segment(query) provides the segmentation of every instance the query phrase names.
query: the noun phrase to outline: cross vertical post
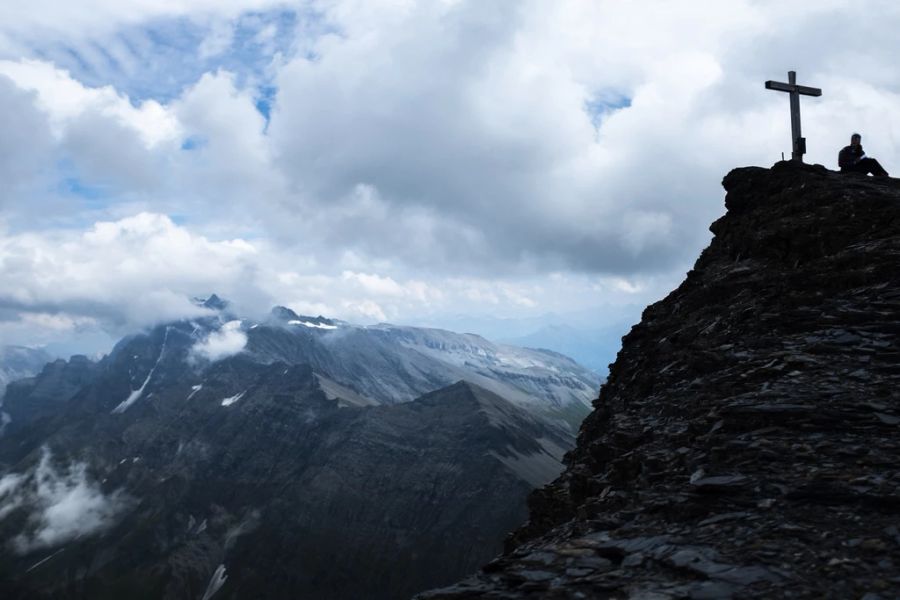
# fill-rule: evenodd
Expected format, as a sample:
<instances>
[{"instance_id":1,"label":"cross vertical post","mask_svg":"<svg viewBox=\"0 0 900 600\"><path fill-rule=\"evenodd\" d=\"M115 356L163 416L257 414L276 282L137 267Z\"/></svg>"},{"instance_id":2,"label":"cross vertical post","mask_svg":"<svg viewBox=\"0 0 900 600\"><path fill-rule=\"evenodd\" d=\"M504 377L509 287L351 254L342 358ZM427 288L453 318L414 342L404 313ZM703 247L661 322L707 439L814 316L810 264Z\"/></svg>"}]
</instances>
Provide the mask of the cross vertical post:
<instances>
[{"instance_id":1,"label":"cross vertical post","mask_svg":"<svg viewBox=\"0 0 900 600\"><path fill-rule=\"evenodd\" d=\"M803 162L803 155L806 151L805 146L805 139L802 138L801 129L800 100L798 92L793 91L789 94L790 98L791 128L792 132L792 160ZM788 78L790 86L796 86L796 71L789 71Z\"/></svg>"},{"instance_id":2,"label":"cross vertical post","mask_svg":"<svg viewBox=\"0 0 900 600\"><path fill-rule=\"evenodd\" d=\"M792 160L803 163L803 156L806 152L806 140L802 137L800 109L800 95L805 95L817 97L822 95L821 89L797 85L795 71L789 71L787 84L770 80L765 82L765 88L789 93L790 101L792 141Z\"/></svg>"}]
</instances>

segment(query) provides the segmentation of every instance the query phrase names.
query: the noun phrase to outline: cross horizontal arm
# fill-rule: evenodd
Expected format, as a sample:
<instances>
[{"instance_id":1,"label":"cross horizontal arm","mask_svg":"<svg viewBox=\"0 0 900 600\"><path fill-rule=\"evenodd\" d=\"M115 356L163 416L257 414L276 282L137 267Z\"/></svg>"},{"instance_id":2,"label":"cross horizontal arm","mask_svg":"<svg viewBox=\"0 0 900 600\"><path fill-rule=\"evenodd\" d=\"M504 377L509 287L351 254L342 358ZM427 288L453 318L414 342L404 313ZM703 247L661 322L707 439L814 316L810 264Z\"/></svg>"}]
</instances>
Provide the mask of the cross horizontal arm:
<instances>
[{"instance_id":1,"label":"cross horizontal arm","mask_svg":"<svg viewBox=\"0 0 900 600\"><path fill-rule=\"evenodd\" d=\"M796 89L799 94L804 95L818 97L822 95L822 90L818 88L814 88L805 86L797 85Z\"/></svg>"},{"instance_id":2,"label":"cross horizontal arm","mask_svg":"<svg viewBox=\"0 0 900 600\"><path fill-rule=\"evenodd\" d=\"M770 80L765 82L766 89L774 90L792 93L794 92L805 95L818 97L822 95L822 90L818 88L814 88L810 87L773 81Z\"/></svg>"}]
</instances>

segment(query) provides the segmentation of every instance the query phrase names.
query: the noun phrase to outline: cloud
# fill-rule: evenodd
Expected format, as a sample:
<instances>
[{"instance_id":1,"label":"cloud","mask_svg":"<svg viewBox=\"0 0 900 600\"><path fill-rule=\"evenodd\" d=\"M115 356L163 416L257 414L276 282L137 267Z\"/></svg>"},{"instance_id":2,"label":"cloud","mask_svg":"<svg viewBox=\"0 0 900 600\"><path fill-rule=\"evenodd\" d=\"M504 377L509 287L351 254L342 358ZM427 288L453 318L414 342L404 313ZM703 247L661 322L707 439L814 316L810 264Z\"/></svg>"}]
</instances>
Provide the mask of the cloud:
<instances>
[{"instance_id":1,"label":"cloud","mask_svg":"<svg viewBox=\"0 0 900 600\"><path fill-rule=\"evenodd\" d=\"M708 239L707 225L721 212L721 176L735 165L775 162L786 138L787 114L782 98L766 94L761 81L782 74L781 56L793 56L800 39L807 47L825 21L851 39L873 25L855 8L804 4L786 17L774 3L731 1L709 7L686 1L633 4L617 2L522 2L513 9L501 2L346 3L330 2L324 13L338 33L317 38L312 57L295 57L278 70L279 93L268 131L279 169L298 193L286 199L295 211L273 213L272 232L289 230L315 248L336 247L430 272L502 276L562 270L624 275L670 271L685 266ZM870 112L888 124L889 103L855 93L859 103L841 117L841 109L809 104L810 128L841 134L811 146L813 160L833 162L830 149L843 134L838 122ZM816 54L800 52L797 68L822 82L829 50L816 44ZM780 44L781 51L760 65L749 58L760 39ZM898 54L898 43L885 39L879 50L885 56ZM835 101L844 86L832 85ZM887 149L900 157L900 146Z\"/></svg>"},{"instance_id":2,"label":"cloud","mask_svg":"<svg viewBox=\"0 0 900 600\"><path fill-rule=\"evenodd\" d=\"M21 505L23 499L21 495L17 493L26 476L18 474L11 473L0 478L0 519L4 518Z\"/></svg>"},{"instance_id":3,"label":"cloud","mask_svg":"<svg viewBox=\"0 0 900 600\"><path fill-rule=\"evenodd\" d=\"M247 341L247 336L241 329L241 320L225 322L219 330L212 332L193 346L190 352L191 357L214 362L241 352L245 348Z\"/></svg>"},{"instance_id":4,"label":"cloud","mask_svg":"<svg viewBox=\"0 0 900 600\"><path fill-rule=\"evenodd\" d=\"M639 236L626 234L630 222L640 221L644 229L672 220L671 197L653 197L659 190L636 190L632 181L618 179L614 173L634 173L639 160L635 141L600 138L586 106L595 93L589 72L572 72L563 55L573 51L562 38L548 40L539 20L564 18L532 2L511 10L496 2L422 3L379 6L379 11L361 9L358 3L338 3L329 15L343 34L321 38L314 61L298 57L279 70L279 94L269 131L283 170L306 195L295 218L281 217L285 225L313 224L306 233L339 246L425 268L498 274L530 270L576 269L619 272L668 268L698 236L695 230L658 226ZM689 48L670 59L658 76L675 91L661 95L658 86L620 90L635 98L628 110L639 120L667 121L664 134L708 83L705 75L719 70L713 58ZM650 211L660 216L652 220L641 218ZM603 181L611 174L618 186ZM654 159L643 152L648 168Z\"/></svg>"},{"instance_id":5,"label":"cloud","mask_svg":"<svg viewBox=\"0 0 900 600\"><path fill-rule=\"evenodd\" d=\"M186 297L218 292L245 306L264 309L275 302L343 318L413 320L451 313L492 311L498 315L575 310L655 299L679 279L709 238L708 224L722 212L721 176L736 165L773 163L790 145L786 97L763 90L762 82L795 68L803 83L824 87L823 98L802 100L810 160L834 165L835 152L853 129L866 133L867 150L888 165L900 163L900 78L893 66L900 55L900 8L881 2L791 2L730 0L702 6L691 0L624 2L459 0L322 0L289 4L257 0L189 3L93 0L84 6L41 0L34 4L0 7L0 120L0 279L0 335L13 335L8 319L61 314L63 322L128 326L193 314Z\"/></svg>"},{"instance_id":6,"label":"cloud","mask_svg":"<svg viewBox=\"0 0 900 600\"><path fill-rule=\"evenodd\" d=\"M101 533L113 525L122 512L127 509L129 502L121 490L107 495L94 483L89 480L86 463L75 463L60 471L53 466L51 451L44 449L39 463L32 472L25 474L9 474L0 479L0 520L20 508L27 511L28 515L24 531L10 541L14 549L22 555L39 548L51 547L82 537Z\"/></svg>"},{"instance_id":7,"label":"cloud","mask_svg":"<svg viewBox=\"0 0 900 600\"><path fill-rule=\"evenodd\" d=\"M41 113L35 106L34 94L17 87L13 81L0 74L0 127L4 132L0 139L0 210L5 210L21 199L45 192L41 188L42 174L48 162L52 162L53 154L53 142L47 122Z\"/></svg>"},{"instance_id":8,"label":"cloud","mask_svg":"<svg viewBox=\"0 0 900 600\"><path fill-rule=\"evenodd\" d=\"M33 60L0 60L0 109L0 117L9 133L0 144L0 175L4 176L0 188L12 191L0 199L0 224L22 229L53 223L81 223L111 198L118 204L128 201L138 204L162 189L159 174L167 169L171 155L181 144L180 124L161 104L152 100L135 103L109 86L89 89L66 72L45 62ZM3 107L14 98L16 105ZM134 205L128 212L136 212Z\"/></svg>"},{"instance_id":9,"label":"cloud","mask_svg":"<svg viewBox=\"0 0 900 600\"><path fill-rule=\"evenodd\" d=\"M84 232L63 230L45 234L26 233L0 237L0 277L5 283L0 293L0 307L27 313L61 313L105 320L108 324L129 327L206 314L190 301L190 297L223 286L226 293L243 281L254 290L255 248L243 239L211 241L176 225L167 216L143 213L117 221L98 222ZM253 290L241 298L253 298Z\"/></svg>"},{"instance_id":10,"label":"cloud","mask_svg":"<svg viewBox=\"0 0 900 600\"><path fill-rule=\"evenodd\" d=\"M611 278L577 274L554 274L552 283L539 276L515 280L469 277L444 278L438 283L426 278L347 268L333 274L322 274L319 264L285 252L265 240L217 239L207 237L160 214L143 213L115 221L100 221L83 230L55 229L43 232L13 234L0 237L0 279L9 284L0 288L0 338L5 343L61 342L70 338L87 339L100 329L115 337L166 321L209 315L208 311L197 306L189 298L217 293L231 301L238 316L261 319L275 303L285 305L302 314L327 316L365 323L384 321L404 323L420 319L432 324L441 322L441 315L486 314L501 309L505 317L540 314L550 306L571 311L595 307L599 289L606 305L619 299L632 303L652 299L656 289L673 284L639 276ZM232 322L197 345L195 357L215 360L242 349L245 338L238 323ZM91 352L108 349L111 339L94 340ZM360 267L358 258L347 258L346 265Z\"/></svg>"},{"instance_id":11,"label":"cloud","mask_svg":"<svg viewBox=\"0 0 900 600\"><path fill-rule=\"evenodd\" d=\"M126 2L115 0L88 0L76 6L59 0L38 0L27 5L6 2L0 8L0 22L4 23L4 33L11 35L37 31L46 34L64 34L89 36L115 30L126 25L161 18L219 15L232 18L245 11L257 11L284 4L284 0L195 0L190 3L152 0L133 0Z\"/></svg>"},{"instance_id":12,"label":"cloud","mask_svg":"<svg viewBox=\"0 0 900 600\"><path fill-rule=\"evenodd\" d=\"M46 112L57 136L62 136L68 123L86 113L98 113L136 132L149 147L177 137L179 127L177 122L157 101L147 100L136 106L132 105L129 99L110 86L95 88L87 87L72 78L71 74L43 61L25 59L17 61L5 60L0 62L0 73L15 82L18 87L35 93L38 107Z\"/></svg>"}]
</instances>

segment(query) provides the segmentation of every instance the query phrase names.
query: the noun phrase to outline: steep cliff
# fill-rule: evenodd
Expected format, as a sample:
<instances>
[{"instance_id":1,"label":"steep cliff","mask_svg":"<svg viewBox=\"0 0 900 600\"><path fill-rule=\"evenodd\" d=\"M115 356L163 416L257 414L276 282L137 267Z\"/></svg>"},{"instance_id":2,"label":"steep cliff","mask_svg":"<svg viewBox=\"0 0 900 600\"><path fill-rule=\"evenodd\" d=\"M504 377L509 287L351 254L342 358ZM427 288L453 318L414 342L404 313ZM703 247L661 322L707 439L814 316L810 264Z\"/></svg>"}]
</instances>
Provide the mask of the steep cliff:
<instances>
[{"instance_id":1,"label":"steep cliff","mask_svg":"<svg viewBox=\"0 0 900 600\"><path fill-rule=\"evenodd\" d=\"M42 349L20 346L0 345L0 402L1 404L5 388L9 382L30 376L39 372L44 365L52 360L51 356Z\"/></svg>"},{"instance_id":2,"label":"steep cliff","mask_svg":"<svg viewBox=\"0 0 900 600\"><path fill-rule=\"evenodd\" d=\"M769 169L739 168L724 178L727 214L710 227L715 236L681 286L651 307L628 335L559 479L530 497L530 521L509 538L506 553L457 586L421 596L430 600L465 598L807 598L900 598L900 207L900 181L843 176L820 167L780 163Z\"/></svg>"}]
</instances>

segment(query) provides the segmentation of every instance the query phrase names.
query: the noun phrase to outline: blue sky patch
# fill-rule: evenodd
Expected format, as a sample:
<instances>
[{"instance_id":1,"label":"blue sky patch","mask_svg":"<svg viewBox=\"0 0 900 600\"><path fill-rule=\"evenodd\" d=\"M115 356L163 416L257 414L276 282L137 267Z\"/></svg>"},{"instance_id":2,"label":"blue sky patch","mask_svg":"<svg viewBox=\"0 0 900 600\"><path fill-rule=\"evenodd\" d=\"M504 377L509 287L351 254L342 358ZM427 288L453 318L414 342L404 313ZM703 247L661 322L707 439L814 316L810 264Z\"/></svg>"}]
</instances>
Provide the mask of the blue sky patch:
<instances>
[{"instance_id":1,"label":"blue sky patch","mask_svg":"<svg viewBox=\"0 0 900 600\"><path fill-rule=\"evenodd\" d=\"M185 139L184 139L181 145L181 149L188 151L199 149L207 145L208 140L202 136L191 136Z\"/></svg>"},{"instance_id":2,"label":"blue sky patch","mask_svg":"<svg viewBox=\"0 0 900 600\"><path fill-rule=\"evenodd\" d=\"M69 176L62 179L60 183L61 191L69 194L78 196L87 200L100 200L104 198L108 195L102 186L98 186L89 184L77 177Z\"/></svg>"},{"instance_id":3,"label":"blue sky patch","mask_svg":"<svg viewBox=\"0 0 900 600\"><path fill-rule=\"evenodd\" d=\"M263 86L258 87L255 102L256 109L266 118L267 126L270 119L272 104L274 103L277 92L277 88L273 85L263 85Z\"/></svg>"},{"instance_id":4,"label":"blue sky patch","mask_svg":"<svg viewBox=\"0 0 900 600\"><path fill-rule=\"evenodd\" d=\"M615 111L627 108L631 106L631 98L623 94L613 92L600 94L585 102L584 110L590 117L595 128L599 128L603 120Z\"/></svg>"},{"instance_id":5,"label":"blue sky patch","mask_svg":"<svg viewBox=\"0 0 900 600\"><path fill-rule=\"evenodd\" d=\"M70 72L75 79L90 87L112 86L118 91L128 95L134 104L150 98L165 103L179 97L184 89L196 83L204 73L224 70L235 74L237 86L261 89L258 109L267 118L274 92L271 88L270 65L276 56L293 57L297 32L316 37L329 30L318 13L278 9L270 11L245 13L229 24L232 28L230 42L219 51L204 57L200 49L214 28L183 17L155 20L124 28L99 40L54 42L31 46L33 55Z\"/></svg>"}]
</instances>

